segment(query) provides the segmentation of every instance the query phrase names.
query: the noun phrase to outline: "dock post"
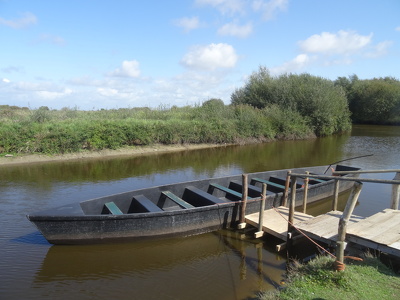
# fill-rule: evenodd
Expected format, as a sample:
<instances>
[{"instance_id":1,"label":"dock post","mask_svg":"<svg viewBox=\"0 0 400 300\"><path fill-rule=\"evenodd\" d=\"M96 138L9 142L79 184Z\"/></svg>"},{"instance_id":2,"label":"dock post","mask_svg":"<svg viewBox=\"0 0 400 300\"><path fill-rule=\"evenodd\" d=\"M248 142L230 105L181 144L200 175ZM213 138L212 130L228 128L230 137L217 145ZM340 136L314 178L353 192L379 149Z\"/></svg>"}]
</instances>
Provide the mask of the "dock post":
<instances>
[{"instance_id":1,"label":"dock post","mask_svg":"<svg viewBox=\"0 0 400 300\"><path fill-rule=\"evenodd\" d=\"M247 203L248 193L248 176L247 174L243 174L242 177L242 184L243 188L242 195L242 202L241 209L240 220L238 225L238 229L243 229L246 227L245 218L245 212Z\"/></svg>"},{"instance_id":2,"label":"dock post","mask_svg":"<svg viewBox=\"0 0 400 300\"><path fill-rule=\"evenodd\" d=\"M289 187L291 179L291 171L289 170L287 174L287 178L286 178L284 194L283 199L282 206L285 206L286 208L289 192Z\"/></svg>"},{"instance_id":3,"label":"dock post","mask_svg":"<svg viewBox=\"0 0 400 300\"><path fill-rule=\"evenodd\" d=\"M291 193L291 198L289 206L289 222L293 224L294 219L295 205L296 197L296 193L297 177L292 177L291 180L291 185L290 189ZM288 231L288 233L290 228L291 230L292 225L290 224L289 223Z\"/></svg>"},{"instance_id":4,"label":"dock post","mask_svg":"<svg viewBox=\"0 0 400 300\"><path fill-rule=\"evenodd\" d=\"M295 209L296 193L297 177L295 176L291 178L291 186L290 184L291 197L289 205L289 214L288 218L289 218L288 222L287 239L287 248L288 258L292 257L291 256L291 252L293 243L293 229L294 217Z\"/></svg>"},{"instance_id":5,"label":"dock post","mask_svg":"<svg viewBox=\"0 0 400 300\"><path fill-rule=\"evenodd\" d=\"M260 203L259 222L258 231L254 233L254 237L257 238L258 238L262 237L264 233L263 230L263 224L265 205L266 195L267 185L264 183L263 182L262 189L262 198Z\"/></svg>"},{"instance_id":6,"label":"dock post","mask_svg":"<svg viewBox=\"0 0 400 300\"><path fill-rule=\"evenodd\" d=\"M337 210L338 201L339 189L339 184L340 184L338 179L335 180L334 189L334 198L332 204L332 210L335 211Z\"/></svg>"},{"instance_id":7,"label":"dock post","mask_svg":"<svg viewBox=\"0 0 400 300\"><path fill-rule=\"evenodd\" d=\"M309 177L305 177L304 182L304 189L303 206L303 213L306 213L308 197L308 189L309 181ZM304 172L308 175L309 175L309 171Z\"/></svg>"},{"instance_id":8,"label":"dock post","mask_svg":"<svg viewBox=\"0 0 400 300\"><path fill-rule=\"evenodd\" d=\"M392 198L391 209L396 210L400 209L399 208L400 187L400 185L398 184L393 184L392 187ZM400 172L397 172L393 180L400 180Z\"/></svg>"},{"instance_id":9,"label":"dock post","mask_svg":"<svg viewBox=\"0 0 400 300\"><path fill-rule=\"evenodd\" d=\"M345 239L346 238L347 224L352 214L355 207L362 188L362 182L355 182L342 216L339 221L337 244L336 251L336 255L337 259L340 263L344 263L344 252L346 244Z\"/></svg>"}]
</instances>

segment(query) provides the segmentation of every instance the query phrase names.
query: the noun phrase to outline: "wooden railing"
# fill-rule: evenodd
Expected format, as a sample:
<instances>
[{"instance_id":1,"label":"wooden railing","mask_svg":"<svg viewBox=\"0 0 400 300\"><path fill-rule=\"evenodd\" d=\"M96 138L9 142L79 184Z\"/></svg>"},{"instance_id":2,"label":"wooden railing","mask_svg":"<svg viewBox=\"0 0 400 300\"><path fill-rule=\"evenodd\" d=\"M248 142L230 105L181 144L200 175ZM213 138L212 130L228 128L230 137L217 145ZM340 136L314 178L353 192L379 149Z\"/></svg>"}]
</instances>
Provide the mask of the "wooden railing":
<instances>
[{"instance_id":1,"label":"wooden railing","mask_svg":"<svg viewBox=\"0 0 400 300\"><path fill-rule=\"evenodd\" d=\"M297 178L303 178L305 182L303 202L303 212L306 213L307 199L307 184L308 180L313 178L327 180L335 179L334 192L333 191L334 196L332 210L337 210L337 206L339 190L339 181L351 181L355 182L353 188L349 197L342 215L339 221L336 254L338 260L343 264L347 225L353 212L362 188L362 182L392 184L392 188L391 209L395 210L399 210L400 184L400 170L360 170L358 171L346 171L334 172L333 171L333 176L321 175L311 175L307 172L304 174L292 173L288 173L287 182L290 180L290 193L289 214L288 237L292 236L295 206L296 188ZM361 178L336 176L334 175L355 174L365 174L367 173L396 173L393 180ZM288 196L288 191L286 191L284 196Z\"/></svg>"}]
</instances>

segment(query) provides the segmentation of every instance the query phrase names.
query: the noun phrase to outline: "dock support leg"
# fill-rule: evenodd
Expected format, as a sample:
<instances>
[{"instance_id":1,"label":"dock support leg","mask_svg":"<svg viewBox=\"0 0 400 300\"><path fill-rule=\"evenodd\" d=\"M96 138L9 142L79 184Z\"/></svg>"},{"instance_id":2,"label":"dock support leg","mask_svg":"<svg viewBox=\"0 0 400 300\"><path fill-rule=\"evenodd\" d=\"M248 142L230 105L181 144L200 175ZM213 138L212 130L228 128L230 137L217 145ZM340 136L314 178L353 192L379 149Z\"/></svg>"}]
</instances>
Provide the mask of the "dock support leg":
<instances>
[{"instance_id":1,"label":"dock support leg","mask_svg":"<svg viewBox=\"0 0 400 300\"><path fill-rule=\"evenodd\" d=\"M238 229L243 229L246 227L245 218L245 212L247 203L248 193L248 176L247 174L243 174L242 177L242 185L243 189L242 194L242 200L241 211L240 220L238 225Z\"/></svg>"},{"instance_id":2,"label":"dock support leg","mask_svg":"<svg viewBox=\"0 0 400 300\"><path fill-rule=\"evenodd\" d=\"M361 192L362 186L362 182L355 182L355 183L348 200L344 211L342 216L339 221L338 236L336 244L337 244L336 253L337 260L341 263L345 262L344 261L344 251L346 244L345 239L346 237L347 225L354 209L358 200L358 198Z\"/></svg>"},{"instance_id":3,"label":"dock support leg","mask_svg":"<svg viewBox=\"0 0 400 300\"><path fill-rule=\"evenodd\" d=\"M263 231L263 224L265 205L266 195L267 185L264 183L263 182L262 189L262 197L260 207L259 217L259 221L258 232L257 231L254 235L255 238L259 238L263 236L264 232Z\"/></svg>"},{"instance_id":4,"label":"dock support leg","mask_svg":"<svg viewBox=\"0 0 400 300\"><path fill-rule=\"evenodd\" d=\"M400 185L393 184L392 189L392 198L391 209L396 210L400 209L399 208L400 187ZM400 173L398 172L397 172L393 180L400 180Z\"/></svg>"},{"instance_id":5,"label":"dock support leg","mask_svg":"<svg viewBox=\"0 0 400 300\"><path fill-rule=\"evenodd\" d=\"M283 197L282 206L284 206L286 207L288 199L289 191L289 187L291 179L291 171L289 170L287 174L287 176L285 184L285 188Z\"/></svg>"},{"instance_id":6,"label":"dock support leg","mask_svg":"<svg viewBox=\"0 0 400 300\"><path fill-rule=\"evenodd\" d=\"M304 189L303 206L303 213L306 213L307 208L308 194L309 177L306 177L304 180ZM306 174L309 175L309 171L306 171Z\"/></svg>"},{"instance_id":7,"label":"dock support leg","mask_svg":"<svg viewBox=\"0 0 400 300\"><path fill-rule=\"evenodd\" d=\"M335 211L337 210L338 201L339 191L339 180L335 180L334 189L334 197L332 205L332 210Z\"/></svg>"},{"instance_id":8,"label":"dock support leg","mask_svg":"<svg viewBox=\"0 0 400 300\"><path fill-rule=\"evenodd\" d=\"M296 178L295 176L291 178L291 184L290 189L291 193L291 197L289 205L289 218L287 234L287 255L289 259L292 257L293 235L294 231L293 225L294 221L295 206L296 198L296 194L297 176Z\"/></svg>"}]
</instances>

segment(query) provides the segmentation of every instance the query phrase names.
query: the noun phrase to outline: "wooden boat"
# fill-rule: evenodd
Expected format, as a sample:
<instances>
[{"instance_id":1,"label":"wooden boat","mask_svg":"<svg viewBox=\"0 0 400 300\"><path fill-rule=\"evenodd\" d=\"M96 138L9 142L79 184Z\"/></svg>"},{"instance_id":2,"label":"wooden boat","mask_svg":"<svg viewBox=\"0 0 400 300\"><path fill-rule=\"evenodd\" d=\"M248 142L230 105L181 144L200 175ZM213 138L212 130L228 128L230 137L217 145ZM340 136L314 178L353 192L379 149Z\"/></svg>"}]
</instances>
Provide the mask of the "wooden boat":
<instances>
[{"instance_id":1,"label":"wooden boat","mask_svg":"<svg viewBox=\"0 0 400 300\"><path fill-rule=\"evenodd\" d=\"M33 222L46 239L52 244L76 244L132 240L133 239L191 235L213 231L237 225L239 219L242 194L242 175L231 176L172 184L136 190L75 203L27 215L28 219ZM265 205L265 209L280 205L283 198L285 182L288 170L283 170L254 173L248 174L248 199L246 207L246 214L257 212L260 208L261 194L261 182L267 183L267 195ZM309 180L308 202L314 202L332 195L334 181ZM330 175L332 171L328 166L292 169L292 172L300 173L308 171L312 174L322 174L328 170ZM359 169L341 165L331 166L335 171L351 171ZM300 182L296 190L296 202L301 201L304 190ZM344 182L340 186L340 192L351 188L353 182Z\"/></svg>"}]
</instances>

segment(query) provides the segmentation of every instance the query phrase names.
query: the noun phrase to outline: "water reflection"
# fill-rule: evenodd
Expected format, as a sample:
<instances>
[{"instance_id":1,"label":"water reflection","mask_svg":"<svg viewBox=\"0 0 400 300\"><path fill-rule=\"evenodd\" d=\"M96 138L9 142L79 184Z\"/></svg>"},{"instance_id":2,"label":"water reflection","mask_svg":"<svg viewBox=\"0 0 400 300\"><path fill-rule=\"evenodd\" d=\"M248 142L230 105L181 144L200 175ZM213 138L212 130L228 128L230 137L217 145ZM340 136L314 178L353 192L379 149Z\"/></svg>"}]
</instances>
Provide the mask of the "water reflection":
<instances>
[{"instance_id":1,"label":"water reflection","mask_svg":"<svg viewBox=\"0 0 400 300\"><path fill-rule=\"evenodd\" d=\"M42 189L50 188L52 184L59 182L72 183L92 182L92 183L120 181L127 178L138 177L152 178L154 174L167 175L174 170L190 170L192 177L205 178L222 176L242 172L253 172L305 166L310 166L310 157L313 157L312 166L335 162L341 155L341 147L348 139L349 135L341 135L327 138L302 141L286 141L263 144L258 144L243 146L235 146L178 152L174 153L136 157L128 157L95 159L66 162L53 162L1 167L0 178L0 184L4 185L13 184L17 182L33 182Z\"/></svg>"},{"instance_id":2,"label":"water reflection","mask_svg":"<svg viewBox=\"0 0 400 300\"><path fill-rule=\"evenodd\" d=\"M235 232L219 232L181 239L171 239L159 241L147 241L125 244L86 246L52 246L48 251L39 270L36 274L32 287L38 291L51 289L51 293L59 296L64 295L70 286L79 283L80 290L97 288L96 298L107 298L113 295L113 298L127 299L146 299L242 299L247 296L243 291L243 284L254 291L277 286L281 280L285 265L285 260L273 262L268 256L273 255L259 244L258 247L242 239ZM79 296L82 292L76 291L69 291L67 296ZM209 282L219 282L215 285L210 285ZM107 288L101 285L107 281Z\"/></svg>"}]
</instances>

